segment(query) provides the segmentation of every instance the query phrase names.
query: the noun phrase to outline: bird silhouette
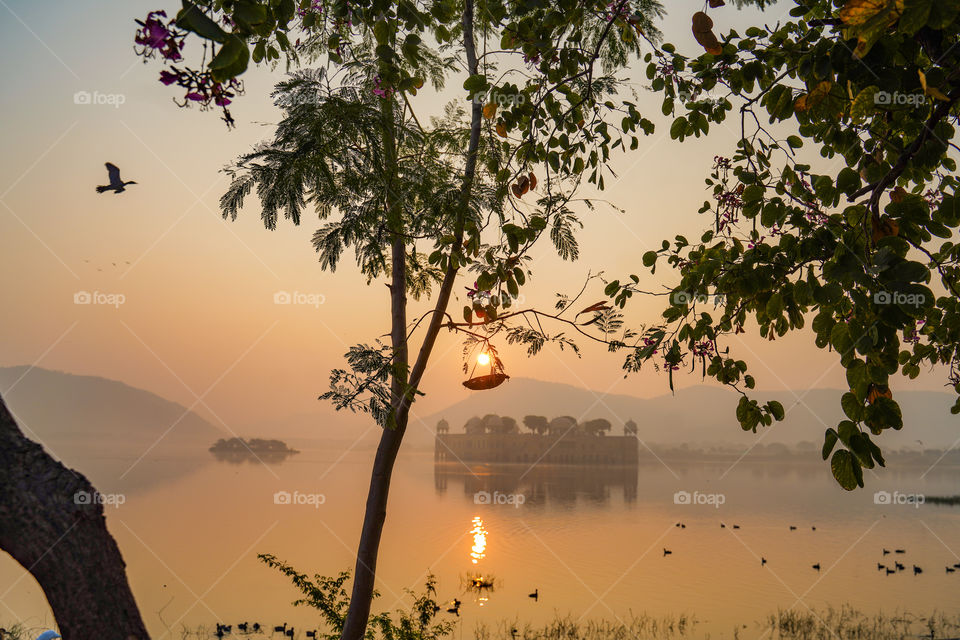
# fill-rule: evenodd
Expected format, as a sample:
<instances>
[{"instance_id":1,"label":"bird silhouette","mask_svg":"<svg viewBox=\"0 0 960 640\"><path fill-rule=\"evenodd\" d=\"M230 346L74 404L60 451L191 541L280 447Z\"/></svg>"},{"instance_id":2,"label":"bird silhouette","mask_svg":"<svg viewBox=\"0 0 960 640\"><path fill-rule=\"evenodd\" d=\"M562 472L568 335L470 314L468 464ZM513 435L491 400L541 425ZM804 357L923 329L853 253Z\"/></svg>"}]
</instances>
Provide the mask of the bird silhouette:
<instances>
[{"instance_id":1,"label":"bird silhouette","mask_svg":"<svg viewBox=\"0 0 960 640\"><path fill-rule=\"evenodd\" d=\"M249 626L247 622L243 622L245 623L238 623L237 626L239 631L244 631L244 632L248 631L248 626Z\"/></svg>"},{"instance_id":2,"label":"bird silhouette","mask_svg":"<svg viewBox=\"0 0 960 640\"><path fill-rule=\"evenodd\" d=\"M953 567L949 566L945 567L946 573L953 573L957 570Z\"/></svg>"},{"instance_id":3,"label":"bird silhouette","mask_svg":"<svg viewBox=\"0 0 960 640\"><path fill-rule=\"evenodd\" d=\"M275 626L274 629L275 634L276 632L285 633L286 631L286 627L287 623L285 621L282 626Z\"/></svg>"},{"instance_id":4,"label":"bird silhouette","mask_svg":"<svg viewBox=\"0 0 960 640\"><path fill-rule=\"evenodd\" d=\"M895 562L895 567L897 571L901 571L905 569L904 565L898 562Z\"/></svg>"},{"instance_id":5,"label":"bird silhouette","mask_svg":"<svg viewBox=\"0 0 960 640\"><path fill-rule=\"evenodd\" d=\"M922 573L922 568L918 567L917 565L913 565L913 571L914 575L918 575L918 574Z\"/></svg>"},{"instance_id":6,"label":"bird silhouette","mask_svg":"<svg viewBox=\"0 0 960 640\"><path fill-rule=\"evenodd\" d=\"M882 570L886 569L886 568L884 564L878 563L877 566L878 570Z\"/></svg>"},{"instance_id":7,"label":"bird silhouette","mask_svg":"<svg viewBox=\"0 0 960 640\"><path fill-rule=\"evenodd\" d=\"M890 575L896 573L896 571L892 569L888 568L886 570L886 575Z\"/></svg>"},{"instance_id":8,"label":"bird silhouette","mask_svg":"<svg viewBox=\"0 0 960 640\"><path fill-rule=\"evenodd\" d=\"M903 549L895 549L895 553L898 554L905 554L905 550Z\"/></svg>"},{"instance_id":9,"label":"bird silhouette","mask_svg":"<svg viewBox=\"0 0 960 640\"><path fill-rule=\"evenodd\" d=\"M539 592L537 587L532 593L528 594L528 596L536 601L538 601L539 596Z\"/></svg>"},{"instance_id":10,"label":"bird silhouette","mask_svg":"<svg viewBox=\"0 0 960 640\"><path fill-rule=\"evenodd\" d=\"M255 632L259 632L261 628L260 624L258 623L254 623L253 627L253 631Z\"/></svg>"},{"instance_id":11,"label":"bird silhouette","mask_svg":"<svg viewBox=\"0 0 960 640\"><path fill-rule=\"evenodd\" d=\"M663 550L663 555L666 556L672 554L672 551L665 548Z\"/></svg>"},{"instance_id":12,"label":"bird silhouette","mask_svg":"<svg viewBox=\"0 0 960 640\"><path fill-rule=\"evenodd\" d=\"M285 632L286 637L293 638L294 636L294 629L295 628L291 627Z\"/></svg>"},{"instance_id":13,"label":"bird silhouette","mask_svg":"<svg viewBox=\"0 0 960 640\"><path fill-rule=\"evenodd\" d=\"M790 531L793 531L797 530L797 527L793 525L792 524L789 528Z\"/></svg>"},{"instance_id":14,"label":"bird silhouette","mask_svg":"<svg viewBox=\"0 0 960 640\"><path fill-rule=\"evenodd\" d=\"M764 565L768 562L767 561L765 557L761 557L761 566L766 566Z\"/></svg>"},{"instance_id":15,"label":"bird silhouette","mask_svg":"<svg viewBox=\"0 0 960 640\"><path fill-rule=\"evenodd\" d=\"M316 638L316 630L312 630L310 631L306 631L306 637L311 638Z\"/></svg>"},{"instance_id":16,"label":"bird silhouette","mask_svg":"<svg viewBox=\"0 0 960 640\"><path fill-rule=\"evenodd\" d=\"M460 613L459 611L461 603L458 599L454 599L453 606L447 609L447 613L453 613L459 617Z\"/></svg>"},{"instance_id":17,"label":"bird silhouette","mask_svg":"<svg viewBox=\"0 0 960 640\"><path fill-rule=\"evenodd\" d=\"M890 554L890 551L886 549L882 549L882 555L886 556L886 555Z\"/></svg>"},{"instance_id":18,"label":"bird silhouette","mask_svg":"<svg viewBox=\"0 0 960 640\"><path fill-rule=\"evenodd\" d=\"M812 568L818 571L818 573L821 569L821 567L820 563L819 563L812 565Z\"/></svg>"},{"instance_id":19,"label":"bird silhouette","mask_svg":"<svg viewBox=\"0 0 960 640\"><path fill-rule=\"evenodd\" d=\"M811 527L812 531L816 531L816 526L813 526Z\"/></svg>"},{"instance_id":20,"label":"bird silhouette","mask_svg":"<svg viewBox=\"0 0 960 640\"><path fill-rule=\"evenodd\" d=\"M960 563L956 563L952 566L956 569L960 569Z\"/></svg>"},{"instance_id":21,"label":"bird silhouette","mask_svg":"<svg viewBox=\"0 0 960 640\"><path fill-rule=\"evenodd\" d=\"M740 529L740 526L735 524L734 526L733 524L733 529Z\"/></svg>"},{"instance_id":22,"label":"bird silhouette","mask_svg":"<svg viewBox=\"0 0 960 640\"><path fill-rule=\"evenodd\" d=\"M123 192L127 185L138 184L134 181L123 181L120 176L120 171L118 167L112 163L106 162L105 166L108 172L109 184L96 187L96 193L103 193L107 191L112 191L116 194Z\"/></svg>"}]
</instances>

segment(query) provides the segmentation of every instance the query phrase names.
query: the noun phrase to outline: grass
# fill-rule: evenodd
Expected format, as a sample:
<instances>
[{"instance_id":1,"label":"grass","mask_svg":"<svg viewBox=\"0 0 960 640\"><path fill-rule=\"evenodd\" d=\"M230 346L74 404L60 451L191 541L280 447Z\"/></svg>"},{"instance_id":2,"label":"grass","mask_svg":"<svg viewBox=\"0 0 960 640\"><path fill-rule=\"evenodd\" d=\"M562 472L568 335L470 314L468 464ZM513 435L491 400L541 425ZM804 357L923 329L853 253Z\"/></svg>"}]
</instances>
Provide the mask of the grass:
<instances>
[{"instance_id":1,"label":"grass","mask_svg":"<svg viewBox=\"0 0 960 640\"><path fill-rule=\"evenodd\" d=\"M925 638L940 640L957 637L960 632L960 615L948 615L936 612L927 618L904 613L868 615L847 606L816 611L781 611L769 616L762 631L767 632L771 640L899 640Z\"/></svg>"},{"instance_id":2,"label":"grass","mask_svg":"<svg viewBox=\"0 0 960 640\"><path fill-rule=\"evenodd\" d=\"M673 640L692 638L697 621L691 616L686 615L659 617L644 614L617 621L603 619L597 620L577 621L570 617L557 618L543 626L537 626L501 623L494 629L487 625L479 624L474 633L474 640L640 640L644 639Z\"/></svg>"}]
</instances>

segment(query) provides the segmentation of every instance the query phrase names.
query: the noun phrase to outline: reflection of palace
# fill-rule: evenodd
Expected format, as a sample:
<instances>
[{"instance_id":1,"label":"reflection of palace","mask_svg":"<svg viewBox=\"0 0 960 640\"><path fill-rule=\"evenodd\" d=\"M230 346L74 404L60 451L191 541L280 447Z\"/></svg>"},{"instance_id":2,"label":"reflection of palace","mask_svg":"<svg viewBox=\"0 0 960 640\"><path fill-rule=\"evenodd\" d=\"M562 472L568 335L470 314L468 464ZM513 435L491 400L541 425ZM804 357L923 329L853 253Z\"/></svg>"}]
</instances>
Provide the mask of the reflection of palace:
<instances>
[{"instance_id":1,"label":"reflection of palace","mask_svg":"<svg viewBox=\"0 0 960 640\"><path fill-rule=\"evenodd\" d=\"M606 503L617 493L622 492L623 502L633 502L637 499L638 470L636 466L549 465L481 464L466 465L456 462L436 462L434 468L435 487L438 494L445 493L450 485L462 484L464 498L474 503L478 502L477 496L486 492L492 502L494 495L523 495L523 505L527 507L549 503L573 503L579 498L598 503Z\"/></svg>"},{"instance_id":2,"label":"reflection of palace","mask_svg":"<svg viewBox=\"0 0 960 640\"><path fill-rule=\"evenodd\" d=\"M565 416L549 421L543 416L526 416L522 422L531 432L521 433L517 422L511 418L491 414L482 418L473 418L465 424L464 433L449 433L449 426L443 419L438 423L435 444L435 462L472 462L581 465L638 465L638 442L636 438L636 425L631 421L623 425L624 436L604 435L612 428L609 421L601 419L578 423L573 417Z\"/></svg>"}]
</instances>

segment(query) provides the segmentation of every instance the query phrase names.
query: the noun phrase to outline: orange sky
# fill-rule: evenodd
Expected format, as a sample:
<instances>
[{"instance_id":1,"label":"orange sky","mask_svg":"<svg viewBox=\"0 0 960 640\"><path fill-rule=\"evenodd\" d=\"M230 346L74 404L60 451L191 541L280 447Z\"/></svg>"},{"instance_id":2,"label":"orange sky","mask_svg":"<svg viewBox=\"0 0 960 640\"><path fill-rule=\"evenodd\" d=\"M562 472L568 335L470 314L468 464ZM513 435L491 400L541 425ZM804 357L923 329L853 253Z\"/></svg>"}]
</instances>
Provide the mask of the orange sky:
<instances>
[{"instance_id":1,"label":"orange sky","mask_svg":"<svg viewBox=\"0 0 960 640\"><path fill-rule=\"evenodd\" d=\"M158 83L159 62L144 66L132 51L133 20L156 8L176 9L173 1L69 3L52 12L42 3L9 0L0 9L0 61L4 118L0 123L6 151L0 159L0 244L6 267L0 286L6 306L0 318L0 365L30 364L117 379L191 406L198 397L226 423L239 424L317 409L317 398L349 345L371 341L388 330L387 289L379 282L367 287L348 257L335 274L321 272L309 241L317 221L265 231L253 197L237 222L222 221L217 202L228 181L220 168L269 133L278 115L266 96L281 72L253 71L246 77L247 94L235 103L236 130L228 132L215 113L179 109L171 102L174 92ZM604 270L615 278L639 270L641 253L680 232L696 239L709 221L695 213L708 194L703 183L716 154L730 154L735 131L721 126L706 140L670 142L658 100L642 90L640 64L634 70L643 114L657 122L658 133L641 141L640 150L617 158L618 181L609 181L605 197L627 211L622 215L605 206L585 213L580 262L563 264L546 244L540 246L535 276L523 292L529 304L552 308L555 291L577 291L588 270ZM584 358L551 350L530 361L519 351L502 348L509 374L588 386L597 390L648 396L667 393L666 379L650 371L623 381L620 357L582 342ZM749 361L760 388L843 386L842 371L833 355L816 350L809 333L770 344L754 335L744 339L740 356ZM460 340L444 333L426 381L423 414L456 401L467 393L460 385ZM702 2L668 2L671 17L663 24L667 40L693 51L688 17ZM139 181L124 194L95 194L93 187L105 181L104 161L119 164L125 179ZM120 307L73 304L77 291L124 295ZM633 303L628 319L635 324L656 321L663 300ZM321 306L273 304L275 291L323 295ZM74 104L77 91L123 96L121 106ZM942 389L942 376L925 376L915 383L897 382L901 387ZM640 281L650 288L673 282L673 275L665 269ZM748 18L729 7L717 19L720 29ZM435 112L445 98L418 96L420 113ZM678 386L701 383L699 376L680 376ZM763 20L771 24L783 13L775 8ZM602 298L600 285L587 298L588 303ZM413 304L410 318L426 307Z\"/></svg>"}]
</instances>

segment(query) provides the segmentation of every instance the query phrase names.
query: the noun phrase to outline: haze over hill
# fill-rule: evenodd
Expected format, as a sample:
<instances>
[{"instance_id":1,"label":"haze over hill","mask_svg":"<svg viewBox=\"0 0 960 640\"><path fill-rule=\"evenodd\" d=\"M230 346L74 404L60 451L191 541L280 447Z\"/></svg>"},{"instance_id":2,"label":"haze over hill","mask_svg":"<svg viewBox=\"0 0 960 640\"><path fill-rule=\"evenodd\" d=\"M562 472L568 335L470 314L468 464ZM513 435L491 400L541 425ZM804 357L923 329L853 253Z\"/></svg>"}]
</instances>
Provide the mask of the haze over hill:
<instances>
[{"instance_id":1,"label":"haze over hill","mask_svg":"<svg viewBox=\"0 0 960 640\"><path fill-rule=\"evenodd\" d=\"M316 412L279 415L268 423L230 424L230 434L179 404L118 381L35 368L19 367L0 368L0 389L14 388L3 396L29 436L45 444L67 463L80 463L79 457L88 450L138 456L153 445L148 460L185 447L206 455L206 449L219 438L233 435L281 439L298 448L320 447L337 451L373 449L381 433L367 415L335 410L319 400ZM405 447L406 451L432 449L436 422L444 417L456 433L470 417L494 413L521 419L529 413L551 417L570 415L581 420L606 418L614 425L611 434L621 434L623 421L633 419L638 425L638 436L649 444L676 445L686 443L692 448L715 446L749 446L763 434L763 444L820 442L824 429L842 418L839 389L757 392L753 396L760 400L779 399L787 411L786 420L758 433L742 432L733 415L739 395L720 387L694 386L652 398L603 393L564 384L516 377L495 390L475 393L443 410L424 416L412 411ZM949 413L953 395L941 392L907 391L896 393L904 414L905 430L884 433L880 441L885 448L951 448L960 436L960 421Z\"/></svg>"},{"instance_id":2,"label":"haze over hill","mask_svg":"<svg viewBox=\"0 0 960 640\"><path fill-rule=\"evenodd\" d=\"M99 377L78 375L36 367L17 366L0 368L0 388L4 400L27 437L42 444L55 457L69 467L81 471L103 492L122 490L129 491L166 480L188 472L197 466L197 458L206 463L208 456L207 447L225 432L182 405L120 382ZM183 452L196 452L187 463L183 461Z\"/></svg>"},{"instance_id":3,"label":"haze over hill","mask_svg":"<svg viewBox=\"0 0 960 640\"><path fill-rule=\"evenodd\" d=\"M524 415L535 414L550 417L569 415L581 420L605 418L613 423L612 434L622 434L622 423L631 419L638 423L638 436L647 443L670 444L689 443L691 448L710 445L747 446L765 433L761 426L756 433L742 431L735 417L735 408L740 396L736 393L720 387L694 386L677 390L675 395L667 394L649 399L613 394L609 395L568 385L517 377L493 391L475 393L468 398L423 419L432 430L441 417L449 421L452 432L460 432L466 419L491 413L511 416L520 421ZM890 430L881 436L880 441L883 447L919 449L923 448L950 448L960 437L960 420L948 412L954 400L953 394L931 391L902 391L896 395L903 412L905 428L899 432ZM844 418L839 403L842 389L814 389L809 391L756 391L751 396L760 401L779 400L787 412L786 419L766 429L763 442L793 445L803 441L821 442L824 430ZM411 425L412 436L419 440L429 430Z\"/></svg>"}]
</instances>

